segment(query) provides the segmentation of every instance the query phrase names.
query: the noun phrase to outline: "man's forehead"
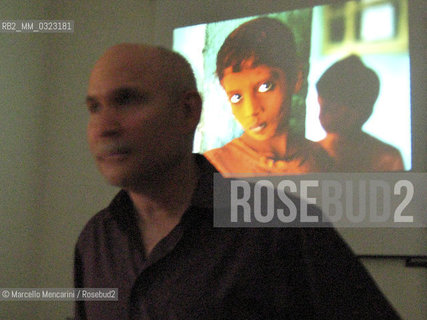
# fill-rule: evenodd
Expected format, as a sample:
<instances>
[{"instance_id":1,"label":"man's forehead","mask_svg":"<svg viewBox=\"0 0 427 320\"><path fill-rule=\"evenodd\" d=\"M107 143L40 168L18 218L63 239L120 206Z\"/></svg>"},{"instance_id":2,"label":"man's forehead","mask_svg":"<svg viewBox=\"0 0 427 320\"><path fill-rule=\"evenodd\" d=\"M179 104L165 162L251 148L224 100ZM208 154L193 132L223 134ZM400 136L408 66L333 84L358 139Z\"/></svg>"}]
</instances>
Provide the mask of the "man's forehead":
<instances>
[{"instance_id":1,"label":"man's forehead","mask_svg":"<svg viewBox=\"0 0 427 320\"><path fill-rule=\"evenodd\" d=\"M123 73L132 77L136 77L142 73L149 72L160 67L160 55L155 52L155 48L148 48L141 46L133 45L110 47L96 63L91 74L96 73L104 74L111 73Z\"/></svg>"},{"instance_id":2,"label":"man's forehead","mask_svg":"<svg viewBox=\"0 0 427 320\"><path fill-rule=\"evenodd\" d=\"M111 48L97 61L91 73L89 80L89 87L88 91L98 91L100 86L105 90L109 88L126 85L136 85L146 83L159 83L161 75L161 65L160 61L161 57L155 52L155 48L133 45L120 45Z\"/></svg>"}]
</instances>

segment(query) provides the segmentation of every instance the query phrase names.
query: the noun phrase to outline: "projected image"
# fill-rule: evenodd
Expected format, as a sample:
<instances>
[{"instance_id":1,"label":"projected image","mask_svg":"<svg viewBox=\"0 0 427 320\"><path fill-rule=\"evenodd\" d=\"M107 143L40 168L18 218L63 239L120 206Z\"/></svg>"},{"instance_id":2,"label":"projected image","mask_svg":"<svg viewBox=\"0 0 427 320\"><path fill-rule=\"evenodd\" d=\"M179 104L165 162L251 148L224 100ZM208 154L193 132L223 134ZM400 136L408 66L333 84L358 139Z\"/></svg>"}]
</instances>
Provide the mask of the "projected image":
<instances>
[{"instance_id":1,"label":"projected image","mask_svg":"<svg viewBox=\"0 0 427 320\"><path fill-rule=\"evenodd\" d=\"M274 174L285 174L334 171L341 172L409 170L411 166L411 139L410 116L409 66L406 1L359 1L327 6L323 6L281 13L176 29L174 33L174 49L182 54L192 63L204 101L202 119L195 138L194 151L204 153L220 172L228 176ZM373 15L381 16L387 26L375 36L367 37L366 31Z\"/></svg>"},{"instance_id":2,"label":"projected image","mask_svg":"<svg viewBox=\"0 0 427 320\"><path fill-rule=\"evenodd\" d=\"M395 148L364 132L361 127L371 117L374 105L379 93L379 79L376 73L371 69L366 67L358 56L351 55L333 64L321 77L316 85L318 101L320 108L319 119L321 125L326 132L326 137L318 142L334 160L334 170L339 171L403 171L403 162L400 152Z\"/></svg>"}]
</instances>

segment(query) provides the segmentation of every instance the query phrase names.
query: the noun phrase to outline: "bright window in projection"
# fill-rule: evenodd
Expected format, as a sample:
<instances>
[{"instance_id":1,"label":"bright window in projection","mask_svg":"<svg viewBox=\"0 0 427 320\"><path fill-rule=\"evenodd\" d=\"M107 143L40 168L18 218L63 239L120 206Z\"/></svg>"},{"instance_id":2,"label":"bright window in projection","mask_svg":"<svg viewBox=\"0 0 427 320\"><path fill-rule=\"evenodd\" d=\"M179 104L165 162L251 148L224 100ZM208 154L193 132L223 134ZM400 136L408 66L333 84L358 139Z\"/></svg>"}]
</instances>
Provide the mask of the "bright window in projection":
<instances>
[{"instance_id":1,"label":"bright window in projection","mask_svg":"<svg viewBox=\"0 0 427 320\"><path fill-rule=\"evenodd\" d=\"M368 8L362 11L361 16L361 39L364 41L380 41L385 40L392 39L395 34L395 8L389 3L387 3Z\"/></svg>"},{"instance_id":2,"label":"bright window in projection","mask_svg":"<svg viewBox=\"0 0 427 320\"><path fill-rule=\"evenodd\" d=\"M371 149L378 150L378 155L384 150L392 150L394 155L398 154L401 165L393 168L384 165L385 170L381 170L381 160L387 157L374 156L367 160L360 156L361 161L376 162L369 171L410 170L412 161L411 137L410 72L410 59L408 47L407 0L366 0L345 2L338 5L328 5L270 14L262 16L278 20L289 28L294 36L301 78L300 87L291 98L290 111L285 119L289 137L296 137L295 141L309 141L301 145L317 148L321 142L324 149L325 140L332 132L325 131L319 118L320 110L316 85L324 73L335 64L353 54L359 58L361 63L375 74L379 80L379 95L372 103L372 110L361 128L365 136L359 145L373 143ZM228 36L245 23L259 17L250 17L178 28L174 30L173 49L186 57L192 65L204 103L201 121L197 129L194 144L194 152L204 153L212 149L221 148L233 141L242 140L242 134L249 135L249 129L263 131L270 124L255 120L252 127L236 120L233 114L237 112L237 105L232 105L216 73L218 52ZM278 163L283 160L286 166L286 159L272 157L270 163ZM275 88L275 84L265 82L262 88ZM254 159L262 157L255 149ZM337 92L344 82L338 81ZM335 30L339 20L339 30Z\"/></svg>"}]
</instances>

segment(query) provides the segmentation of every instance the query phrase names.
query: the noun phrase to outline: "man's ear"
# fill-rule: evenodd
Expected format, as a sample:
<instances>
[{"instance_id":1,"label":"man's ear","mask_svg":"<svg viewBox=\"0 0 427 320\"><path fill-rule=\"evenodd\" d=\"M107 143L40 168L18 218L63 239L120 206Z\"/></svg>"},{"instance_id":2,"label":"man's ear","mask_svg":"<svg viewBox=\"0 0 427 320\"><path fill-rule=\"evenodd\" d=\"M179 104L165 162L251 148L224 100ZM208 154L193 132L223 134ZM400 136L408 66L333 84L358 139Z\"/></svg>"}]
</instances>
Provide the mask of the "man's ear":
<instances>
[{"instance_id":1,"label":"man's ear","mask_svg":"<svg viewBox=\"0 0 427 320\"><path fill-rule=\"evenodd\" d=\"M196 91L187 91L182 96L182 102L184 114L187 124L188 122L188 126L192 131L196 128L200 120L202 108L202 100L200 94Z\"/></svg>"}]
</instances>

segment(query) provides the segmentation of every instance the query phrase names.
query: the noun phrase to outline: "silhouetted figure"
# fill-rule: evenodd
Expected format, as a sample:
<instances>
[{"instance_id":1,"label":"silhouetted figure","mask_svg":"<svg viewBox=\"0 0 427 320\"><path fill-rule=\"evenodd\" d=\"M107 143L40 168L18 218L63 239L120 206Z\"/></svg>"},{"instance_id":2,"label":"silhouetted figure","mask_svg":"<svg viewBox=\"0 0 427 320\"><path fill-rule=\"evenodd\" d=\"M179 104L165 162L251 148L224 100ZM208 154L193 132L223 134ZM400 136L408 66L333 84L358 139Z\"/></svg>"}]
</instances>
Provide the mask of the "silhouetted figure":
<instances>
[{"instance_id":1,"label":"silhouetted figure","mask_svg":"<svg viewBox=\"0 0 427 320\"><path fill-rule=\"evenodd\" d=\"M373 111L373 107L379 93L379 79L375 72L364 65L359 57L355 55L351 55L339 61L326 70L317 83L318 99L320 107L319 121L327 133L326 138L319 142L335 161L334 171L342 172L373 171L394 171L403 170L403 164L400 152L395 148L363 132L361 128L371 115Z\"/></svg>"}]
</instances>

